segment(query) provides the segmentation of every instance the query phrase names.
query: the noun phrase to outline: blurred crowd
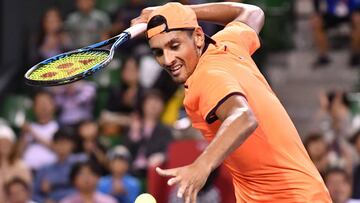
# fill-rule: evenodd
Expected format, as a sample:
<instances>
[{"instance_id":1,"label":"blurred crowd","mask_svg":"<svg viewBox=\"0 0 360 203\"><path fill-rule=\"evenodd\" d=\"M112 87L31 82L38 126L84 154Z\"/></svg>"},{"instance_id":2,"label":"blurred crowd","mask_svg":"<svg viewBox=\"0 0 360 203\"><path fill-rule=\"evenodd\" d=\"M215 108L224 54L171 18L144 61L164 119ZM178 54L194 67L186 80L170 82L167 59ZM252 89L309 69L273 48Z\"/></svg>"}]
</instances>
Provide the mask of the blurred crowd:
<instances>
[{"instance_id":1,"label":"blurred crowd","mask_svg":"<svg viewBox=\"0 0 360 203\"><path fill-rule=\"evenodd\" d=\"M201 135L192 128L182 106L183 88L173 83L166 73L154 60L144 38L140 37L128 43L117 52L114 60L105 70L89 79L63 86L43 88L32 88L28 93L31 98L31 107L26 113L26 118L15 126L10 124L5 119L0 125L0 202L21 203L32 202L54 203L105 202L132 203L139 194L146 191L148 167L159 166L167 161L167 149L170 144L180 139L198 139ZM310 135L303 135L306 150L323 177L335 203L344 203L360 198L360 117L355 112L347 92L340 90L333 90L319 95L319 110L315 113ZM131 19L135 18L144 7L162 4L166 1L149 1L137 0L125 1L75 0L76 10L64 17L57 7L48 8L43 14L38 32L33 34L29 40L29 63L34 64L42 60L68 50L82 47L112 37L128 27ZM332 62L327 54L329 47L326 38L326 29L344 22L351 24L351 47L349 63L354 66L359 65L360 42L359 3L354 0L340 0L326 1L314 0L314 15L311 22L314 27L314 39L319 51L319 56L315 61L316 66L322 66ZM324 2L353 3L347 8L347 13L339 15L330 5L323 9ZM203 202L209 202L206 197L215 203L222 201L215 187L204 193ZM221 28L217 25L203 24L205 31L211 35ZM186 4L208 2L199 0L180 1ZM177 202L176 196L169 194L169 202Z\"/></svg>"},{"instance_id":2,"label":"blurred crowd","mask_svg":"<svg viewBox=\"0 0 360 203\"><path fill-rule=\"evenodd\" d=\"M314 10L314 14L311 19L314 41L316 47L318 51L318 56L314 63L314 67L323 67L332 62L329 52L333 46L338 46L332 41L339 41L338 45L343 44L350 44L350 50L348 64L353 67L360 66L360 2L357 0L313 0ZM335 32L335 36L346 35L349 39L350 43L344 43L344 40L341 40L341 37L337 38L334 37L330 40L328 36Z\"/></svg>"}]
</instances>

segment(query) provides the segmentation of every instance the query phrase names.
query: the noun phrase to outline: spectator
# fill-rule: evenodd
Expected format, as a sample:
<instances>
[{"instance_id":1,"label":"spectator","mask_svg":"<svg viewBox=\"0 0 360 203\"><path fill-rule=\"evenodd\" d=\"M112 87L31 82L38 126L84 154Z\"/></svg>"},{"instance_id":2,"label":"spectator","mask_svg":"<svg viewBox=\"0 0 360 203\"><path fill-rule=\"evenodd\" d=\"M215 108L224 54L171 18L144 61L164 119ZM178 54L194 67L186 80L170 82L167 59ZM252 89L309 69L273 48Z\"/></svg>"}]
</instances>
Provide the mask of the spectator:
<instances>
[{"instance_id":1,"label":"spectator","mask_svg":"<svg viewBox=\"0 0 360 203\"><path fill-rule=\"evenodd\" d=\"M74 137L70 130L66 129L61 129L56 132L53 138L53 149L57 155L57 159L56 163L44 167L39 170L36 176L34 184L34 200L38 202L43 202L47 203L60 201L63 198L74 192L69 177L71 169L77 160L76 158L72 153L75 145L74 141Z\"/></svg>"},{"instance_id":2,"label":"spectator","mask_svg":"<svg viewBox=\"0 0 360 203\"><path fill-rule=\"evenodd\" d=\"M117 124L123 126L128 126L131 121L130 117L131 113L139 110L141 98L145 89L140 85L139 80L139 64L138 60L134 57L129 57L125 59L121 69L121 83L119 86L111 88L109 97L107 103L106 110L102 112L101 119L102 124L106 125L111 124Z\"/></svg>"},{"instance_id":3,"label":"spectator","mask_svg":"<svg viewBox=\"0 0 360 203\"><path fill-rule=\"evenodd\" d=\"M16 177L23 179L27 184L31 184L31 174L28 168L18 156L16 144L16 138L14 133L11 128L4 124L0 124L0 202L5 202L5 198L3 192L4 184Z\"/></svg>"},{"instance_id":4,"label":"spectator","mask_svg":"<svg viewBox=\"0 0 360 203\"><path fill-rule=\"evenodd\" d=\"M323 133L325 137L326 141L330 143L337 139L344 139L346 140L350 138L353 132L352 120L352 116L350 110L350 102L345 91L330 91L327 93L321 93L319 96L320 106L319 110L315 116L315 120L312 124L316 125L312 128L316 131L319 131Z\"/></svg>"},{"instance_id":5,"label":"spectator","mask_svg":"<svg viewBox=\"0 0 360 203\"><path fill-rule=\"evenodd\" d=\"M103 177L99 180L98 190L104 193L111 195L119 201L117 202L126 203L133 203L138 195L140 194L140 182L134 177L128 174L129 164L131 160L131 156L128 150L125 146L118 146L111 150L108 154L108 158L110 161L110 167L111 175Z\"/></svg>"},{"instance_id":6,"label":"spectator","mask_svg":"<svg viewBox=\"0 0 360 203\"><path fill-rule=\"evenodd\" d=\"M60 201L60 203L79 203L88 202L115 203L117 202L114 198L110 196L96 191L96 189L100 175L100 172L96 165L91 162L87 162L83 163L79 163L74 166L70 174L70 178L73 185L76 189L76 192Z\"/></svg>"},{"instance_id":7,"label":"spectator","mask_svg":"<svg viewBox=\"0 0 360 203\"><path fill-rule=\"evenodd\" d=\"M360 200L357 200L351 199L351 179L349 175L346 171L340 168L332 168L327 171L324 178L325 183L328 189L333 202L334 203L360 203Z\"/></svg>"},{"instance_id":8,"label":"spectator","mask_svg":"<svg viewBox=\"0 0 360 203\"><path fill-rule=\"evenodd\" d=\"M78 133L80 140L80 145L78 151L84 155L86 160L88 160L96 164L97 164L100 169L102 175L106 174L107 172L108 161L106 155L106 149L101 143L99 139L99 128L98 124L94 121L92 121L88 120L81 123L78 128Z\"/></svg>"},{"instance_id":9,"label":"spectator","mask_svg":"<svg viewBox=\"0 0 360 203\"><path fill-rule=\"evenodd\" d=\"M169 143L172 141L172 134L171 130L160 122L160 117L163 111L164 103L161 94L155 90L150 90L144 97L142 105L140 117L134 116L128 133L124 140L124 145L128 147L134 159L132 166L132 172L137 176L141 178L145 177L147 167L150 165L156 166L165 161L165 152Z\"/></svg>"},{"instance_id":10,"label":"spectator","mask_svg":"<svg viewBox=\"0 0 360 203\"><path fill-rule=\"evenodd\" d=\"M315 63L316 66L329 64L330 60L328 55L329 47L329 43L326 35L325 30L335 27L342 23L347 23L351 24L352 29L351 36L351 56L349 61L350 65L355 66L360 64L360 5L359 1L355 0L326 0L326 11L321 10L321 6L322 0L314 0L314 6L316 12L312 19L312 24L314 32L315 45L316 45L319 51L319 56Z\"/></svg>"},{"instance_id":11,"label":"spectator","mask_svg":"<svg viewBox=\"0 0 360 203\"><path fill-rule=\"evenodd\" d=\"M54 100L52 96L49 92L44 91L40 91L35 94L33 101L33 108L36 119L36 121L30 123L26 122L22 127L21 150L22 152L24 149L23 158L27 166L28 166L35 171L42 167L55 162L56 160L56 155L52 152L51 148L53 135L58 129L58 124L55 120L55 104Z\"/></svg>"},{"instance_id":12,"label":"spectator","mask_svg":"<svg viewBox=\"0 0 360 203\"><path fill-rule=\"evenodd\" d=\"M60 14L59 10L54 7L46 10L41 20L40 32L36 40L34 47L36 49L29 52L36 54L31 58L34 63L64 52L69 45L70 41L69 37L64 33L63 28L63 21Z\"/></svg>"},{"instance_id":13,"label":"spectator","mask_svg":"<svg viewBox=\"0 0 360 203\"><path fill-rule=\"evenodd\" d=\"M329 147L322 134L321 134L314 133L307 136L304 142L304 145L311 159L321 175L324 175L326 171L330 165L329 152Z\"/></svg>"},{"instance_id":14,"label":"spectator","mask_svg":"<svg viewBox=\"0 0 360 203\"><path fill-rule=\"evenodd\" d=\"M148 6L149 6L149 2L153 3L152 1L138 0L130 0L124 2L125 4L120 6L114 14L112 27L110 36L111 35L116 35L130 26L130 23L132 19L136 17L140 13L142 9ZM139 54L141 53L137 53L137 49L144 49L148 50L148 48L143 46L143 45L147 43L145 38L143 37L137 37L127 43L126 43L121 46L124 48L118 51L123 51L123 54L134 53Z\"/></svg>"},{"instance_id":15,"label":"spectator","mask_svg":"<svg viewBox=\"0 0 360 203\"><path fill-rule=\"evenodd\" d=\"M68 16L65 26L66 30L69 34L71 38L72 43L74 47L72 48L78 48L86 46L92 44L101 40L103 34L109 30L110 26L110 20L107 14L94 8L95 6L96 0L76 0L76 6L78 10Z\"/></svg>"},{"instance_id":16,"label":"spectator","mask_svg":"<svg viewBox=\"0 0 360 203\"><path fill-rule=\"evenodd\" d=\"M360 165L359 160L358 162L355 168L354 167L353 178L353 193L352 197L355 199L360 199ZM358 158L360 157L360 130L356 132L352 138L352 141L357 152Z\"/></svg>"},{"instance_id":17,"label":"spectator","mask_svg":"<svg viewBox=\"0 0 360 203\"><path fill-rule=\"evenodd\" d=\"M15 178L11 180L5 185L5 192L7 196L7 203L36 203L32 201L31 200L31 192L30 188L29 183L20 178Z\"/></svg>"},{"instance_id":18,"label":"spectator","mask_svg":"<svg viewBox=\"0 0 360 203\"><path fill-rule=\"evenodd\" d=\"M59 121L61 125L70 126L76 127L81 121L86 120L92 119L94 117L92 116L96 94L96 90L95 86L91 83L86 81L77 81L79 82L68 84L68 85L51 88L49 90L54 94L56 103L59 109Z\"/></svg>"},{"instance_id":19,"label":"spectator","mask_svg":"<svg viewBox=\"0 0 360 203\"><path fill-rule=\"evenodd\" d=\"M351 174L355 163L355 159L354 158L355 152L352 146L350 145L349 140L353 131L352 120L352 116L350 110L350 103L347 97L345 92L341 91L331 91L326 95L322 94L320 98L321 104L321 109L317 115L317 121L313 123L320 127L316 129L323 134L325 141L329 144L330 162L331 166L341 167L345 168L348 173Z\"/></svg>"},{"instance_id":20,"label":"spectator","mask_svg":"<svg viewBox=\"0 0 360 203\"><path fill-rule=\"evenodd\" d=\"M356 131L353 136L352 136L350 141L351 141L357 153L357 158L360 158L360 138L359 140L360 136L360 129Z\"/></svg>"}]
</instances>

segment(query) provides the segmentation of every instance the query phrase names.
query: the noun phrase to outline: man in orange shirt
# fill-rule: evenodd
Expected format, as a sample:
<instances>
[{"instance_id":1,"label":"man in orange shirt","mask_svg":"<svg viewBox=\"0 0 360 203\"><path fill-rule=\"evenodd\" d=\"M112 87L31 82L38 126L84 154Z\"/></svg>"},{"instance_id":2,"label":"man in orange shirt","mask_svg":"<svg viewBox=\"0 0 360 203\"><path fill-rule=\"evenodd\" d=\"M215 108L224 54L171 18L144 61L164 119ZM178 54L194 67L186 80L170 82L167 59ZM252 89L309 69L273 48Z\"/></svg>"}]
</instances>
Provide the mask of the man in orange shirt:
<instances>
[{"instance_id":1,"label":"man in orange shirt","mask_svg":"<svg viewBox=\"0 0 360 203\"><path fill-rule=\"evenodd\" d=\"M179 184L178 196L184 198L186 202L196 202L196 195L204 184L210 172L224 162L232 175L237 202L331 202L330 197L321 177L309 157L290 118L251 58L251 56L260 45L257 34L263 26L264 14L262 10L255 6L239 3L214 3L189 6L184 6L178 3L169 3L160 7L152 7L144 9L139 17L133 20L132 24L147 22L148 26L146 32L150 47L156 59L169 73L176 82L185 84L185 96L184 105L194 127L200 129L205 137L210 143L203 153L191 164L183 167L164 170L157 167L157 172L163 176L170 176L169 185ZM224 29L220 31L210 38L204 34L197 20L204 20L226 25Z\"/></svg>"}]
</instances>

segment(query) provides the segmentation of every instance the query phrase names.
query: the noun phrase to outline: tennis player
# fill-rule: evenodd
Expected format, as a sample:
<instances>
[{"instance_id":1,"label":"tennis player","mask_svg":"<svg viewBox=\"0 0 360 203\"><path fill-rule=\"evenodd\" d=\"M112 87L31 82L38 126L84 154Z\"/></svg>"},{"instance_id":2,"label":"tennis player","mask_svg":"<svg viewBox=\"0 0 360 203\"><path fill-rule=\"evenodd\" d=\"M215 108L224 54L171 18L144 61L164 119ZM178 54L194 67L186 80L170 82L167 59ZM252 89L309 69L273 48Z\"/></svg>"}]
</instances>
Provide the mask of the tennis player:
<instances>
[{"instance_id":1,"label":"tennis player","mask_svg":"<svg viewBox=\"0 0 360 203\"><path fill-rule=\"evenodd\" d=\"M167 181L169 185L179 184L177 196L184 198L186 202L195 203L197 194L204 184L210 172L224 162L232 176L237 202L257 202L288 203L301 202L318 203L331 202L329 194L320 175L310 159L293 124L285 110L265 79L253 61L251 56L260 46L258 34L264 24L264 12L256 6L239 3L214 3L185 6L178 3L169 3L159 7L152 7L144 9L139 17L132 21L132 25L143 22L148 23L146 32L150 47L156 59L169 73L175 82L184 83L185 89L184 105L194 127L200 129L205 137L210 143L203 153L191 164L183 167L164 170L157 167L157 172L162 176L172 177ZM225 25L225 28L210 38L205 35L197 20L204 20Z\"/></svg>"}]
</instances>

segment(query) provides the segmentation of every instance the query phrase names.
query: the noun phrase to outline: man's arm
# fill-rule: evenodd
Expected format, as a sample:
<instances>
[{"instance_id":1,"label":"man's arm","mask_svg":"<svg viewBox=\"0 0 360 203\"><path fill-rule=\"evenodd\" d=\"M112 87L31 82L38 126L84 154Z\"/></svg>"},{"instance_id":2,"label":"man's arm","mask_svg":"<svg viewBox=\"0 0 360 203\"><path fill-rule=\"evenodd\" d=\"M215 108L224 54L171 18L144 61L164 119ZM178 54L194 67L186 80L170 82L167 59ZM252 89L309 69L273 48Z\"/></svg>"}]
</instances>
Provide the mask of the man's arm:
<instances>
[{"instance_id":1,"label":"man's arm","mask_svg":"<svg viewBox=\"0 0 360 203\"><path fill-rule=\"evenodd\" d=\"M158 168L156 169L159 174L163 176L168 176L172 177L168 182L169 185L179 184L179 187L177 195L179 197L184 197L186 203L191 202L196 202L196 196L199 191L204 185L209 174L224 161L224 159L228 156L237 148L253 133L257 126L257 121L246 101L245 98L239 95L233 95L224 101L216 110L216 115L222 122L221 126L218 131L215 137L205 150L192 164L183 167L165 170Z\"/></svg>"},{"instance_id":2,"label":"man's arm","mask_svg":"<svg viewBox=\"0 0 360 203\"><path fill-rule=\"evenodd\" d=\"M207 21L223 25L225 25L233 21L238 21L242 22L246 24L252 28L258 33L259 33L264 24L265 16L263 11L259 7L252 5L240 3L230 2L224 2L220 3L210 3L194 5L189 5L195 12L197 16L198 20ZM152 11L159 7L150 7L143 9L139 17L136 18L131 21L131 25L147 22L148 18Z\"/></svg>"},{"instance_id":3,"label":"man's arm","mask_svg":"<svg viewBox=\"0 0 360 203\"><path fill-rule=\"evenodd\" d=\"M238 21L242 22L246 24L252 28L258 33L260 32L264 24L265 17L264 13L261 8L256 6L242 3L228 2L224 2L220 3L212 3L193 5L189 5L195 12L197 16L198 20L211 22L223 25L225 25L233 21Z\"/></svg>"},{"instance_id":4,"label":"man's arm","mask_svg":"<svg viewBox=\"0 0 360 203\"><path fill-rule=\"evenodd\" d=\"M252 111L248 105L244 97L239 95L233 95L226 100L222 105L220 105L216 111L216 115L222 122L222 123L215 137L209 145L205 150L198 158L195 162L202 162L210 167L211 171L218 167L222 163L226 157L243 143L254 131L257 127L258 123Z\"/></svg>"}]
</instances>

